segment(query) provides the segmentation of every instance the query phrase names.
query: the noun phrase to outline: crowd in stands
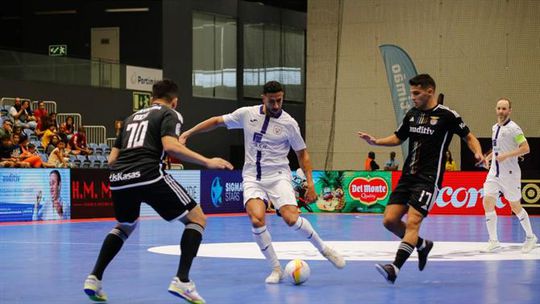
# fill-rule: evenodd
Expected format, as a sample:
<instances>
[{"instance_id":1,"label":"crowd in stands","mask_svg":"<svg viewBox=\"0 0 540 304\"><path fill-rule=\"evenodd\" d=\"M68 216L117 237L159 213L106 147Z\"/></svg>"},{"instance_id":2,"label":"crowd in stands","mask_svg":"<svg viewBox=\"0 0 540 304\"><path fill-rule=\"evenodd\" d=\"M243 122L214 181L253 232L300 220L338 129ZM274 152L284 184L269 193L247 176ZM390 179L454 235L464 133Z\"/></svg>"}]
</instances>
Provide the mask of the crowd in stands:
<instances>
[{"instance_id":1,"label":"crowd in stands","mask_svg":"<svg viewBox=\"0 0 540 304\"><path fill-rule=\"evenodd\" d=\"M56 118L56 113L48 113L43 101L38 102L37 109L32 110L30 100L16 98L13 106L3 108L1 113L0 144L0 167L41 168L39 167L51 168L55 167L62 168L76 167L91 168L101 168L107 166L107 158L110 148L107 144L88 143L84 126L75 127L73 116L66 117L65 121L59 124Z\"/></svg>"}]
</instances>

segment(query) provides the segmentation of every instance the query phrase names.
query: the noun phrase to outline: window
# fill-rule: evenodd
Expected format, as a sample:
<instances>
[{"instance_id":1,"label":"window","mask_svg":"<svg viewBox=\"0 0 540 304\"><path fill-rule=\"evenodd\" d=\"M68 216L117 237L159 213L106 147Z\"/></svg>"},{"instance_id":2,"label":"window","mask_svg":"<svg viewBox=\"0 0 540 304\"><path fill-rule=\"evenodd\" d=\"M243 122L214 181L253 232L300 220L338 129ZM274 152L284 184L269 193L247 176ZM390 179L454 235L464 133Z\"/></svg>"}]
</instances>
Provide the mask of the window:
<instances>
[{"instance_id":1,"label":"window","mask_svg":"<svg viewBox=\"0 0 540 304\"><path fill-rule=\"evenodd\" d=\"M262 87L267 81L274 80L281 82L284 86L286 91L285 99L288 100L305 102L305 32L301 29L270 24L246 24L244 27L244 69L243 73L244 89L244 97L260 98Z\"/></svg>"},{"instance_id":2,"label":"window","mask_svg":"<svg viewBox=\"0 0 540 304\"><path fill-rule=\"evenodd\" d=\"M192 75L193 95L200 97L235 99L237 98L236 87L236 67L237 63L236 58L237 54L236 41L237 26L234 18L227 17L204 13L194 12L193 17L193 64Z\"/></svg>"}]
</instances>

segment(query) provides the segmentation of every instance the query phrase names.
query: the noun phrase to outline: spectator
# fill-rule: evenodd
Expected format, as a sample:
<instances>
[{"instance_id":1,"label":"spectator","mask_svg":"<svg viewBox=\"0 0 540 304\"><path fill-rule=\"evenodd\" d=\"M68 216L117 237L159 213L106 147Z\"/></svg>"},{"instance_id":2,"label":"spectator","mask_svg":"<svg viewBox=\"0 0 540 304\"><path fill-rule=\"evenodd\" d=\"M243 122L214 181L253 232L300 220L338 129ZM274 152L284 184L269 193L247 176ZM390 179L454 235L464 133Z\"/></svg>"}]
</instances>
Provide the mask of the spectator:
<instances>
[{"instance_id":1,"label":"spectator","mask_svg":"<svg viewBox=\"0 0 540 304\"><path fill-rule=\"evenodd\" d=\"M92 153L92 151L88 148L85 130L83 126L79 126L78 131L71 139L69 142L69 146L71 150L71 153L75 155L81 154L82 155L88 155Z\"/></svg>"},{"instance_id":2,"label":"spectator","mask_svg":"<svg viewBox=\"0 0 540 304\"><path fill-rule=\"evenodd\" d=\"M375 153L372 151L371 150L368 154L368 156L365 161L365 165L364 169L367 171L375 171L379 169L380 167L375 161Z\"/></svg>"},{"instance_id":3,"label":"spectator","mask_svg":"<svg viewBox=\"0 0 540 304\"><path fill-rule=\"evenodd\" d=\"M115 137L118 137L120 134L122 130L123 125L123 121L121 120L115 120L114 124L115 130Z\"/></svg>"},{"instance_id":4,"label":"spectator","mask_svg":"<svg viewBox=\"0 0 540 304\"><path fill-rule=\"evenodd\" d=\"M30 108L30 100L25 100L21 103L20 99L16 98L15 104L10 110L10 114L13 118L16 126L20 126L26 129L30 129L35 130L37 125L37 123Z\"/></svg>"},{"instance_id":5,"label":"spectator","mask_svg":"<svg viewBox=\"0 0 540 304\"><path fill-rule=\"evenodd\" d=\"M48 155L56 148L58 144L61 140L60 139L57 135L53 135L50 140L48 145L45 148L44 146L45 152Z\"/></svg>"},{"instance_id":6,"label":"spectator","mask_svg":"<svg viewBox=\"0 0 540 304\"><path fill-rule=\"evenodd\" d=\"M48 146L53 136L57 136L57 131L56 127L52 124L50 125L49 125L47 130L43 133L41 143L42 141L42 145L45 149Z\"/></svg>"},{"instance_id":7,"label":"spectator","mask_svg":"<svg viewBox=\"0 0 540 304\"><path fill-rule=\"evenodd\" d=\"M446 158L447 158L445 166L446 171L455 171L457 170L455 161L452 157L452 155L450 151L448 149L446 152Z\"/></svg>"},{"instance_id":8,"label":"spectator","mask_svg":"<svg viewBox=\"0 0 540 304\"><path fill-rule=\"evenodd\" d=\"M13 131L13 124L11 120L7 119L3 121L2 128L0 128L0 140L4 138L11 138Z\"/></svg>"},{"instance_id":9,"label":"spectator","mask_svg":"<svg viewBox=\"0 0 540 304\"><path fill-rule=\"evenodd\" d=\"M22 152L21 153L19 159L21 162L28 163L30 167L37 168L43 167L42 166L43 162L34 144L31 143L26 145L24 144L19 145ZM27 140L24 142L27 143Z\"/></svg>"},{"instance_id":10,"label":"spectator","mask_svg":"<svg viewBox=\"0 0 540 304\"><path fill-rule=\"evenodd\" d=\"M34 110L34 116L36 119L37 125L36 130L45 130L41 128L43 124L46 123L46 120L48 116L48 113L46 109L45 110L45 105L44 101L39 101L38 104L38 109Z\"/></svg>"},{"instance_id":11,"label":"spectator","mask_svg":"<svg viewBox=\"0 0 540 304\"><path fill-rule=\"evenodd\" d=\"M393 150L391 153L390 151L390 159L385 163L384 170L387 171L397 171L399 166L399 162L396 160L395 159L396 154Z\"/></svg>"},{"instance_id":12,"label":"spectator","mask_svg":"<svg viewBox=\"0 0 540 304\"><path fill-rule=\"evenodd\" d=\"M14 150L18 150L18 146L13 145L12 139L7 137L6 137L1 140L0 147L0 167L29 167L28 163L23 163L18 160L19 153ZM14 154L18 157L13 157Z\"/></svg>"},{"instance_id":13,"label":"spectator","mask_svg":"<svg viewBox=\"0 0 540 304\"><path fill-rule=\"evenodd\" d=\"M57 147L51 152L48 158L47 165L47 166L61 168L66 168L70 167L65 149L65 143L61 141L58 141Z\"/></svg>"},{"instance_id":14,"label":"spectator","mask_svg":"<svg viewBox=\"0 0 540 304\"><path fill-rule=\"evenodd\" d=\"M66 136L68 142L74 134L75 128L74 124L74 120L73 116L67 116L65 122L60 125L60 133L67 135Z\"/></svg>"},{"instance_id":15,"label":"spectator","mask_svg":"<svg viewBox=\"0 0 540 304\"><path fill-rule=\"evenodd\" d=\"M52 124L58 129L57 117L57 113L53 112L52 111L49 115L48 119L48 123L51 124Z\"/></svg>"}]
</instances>

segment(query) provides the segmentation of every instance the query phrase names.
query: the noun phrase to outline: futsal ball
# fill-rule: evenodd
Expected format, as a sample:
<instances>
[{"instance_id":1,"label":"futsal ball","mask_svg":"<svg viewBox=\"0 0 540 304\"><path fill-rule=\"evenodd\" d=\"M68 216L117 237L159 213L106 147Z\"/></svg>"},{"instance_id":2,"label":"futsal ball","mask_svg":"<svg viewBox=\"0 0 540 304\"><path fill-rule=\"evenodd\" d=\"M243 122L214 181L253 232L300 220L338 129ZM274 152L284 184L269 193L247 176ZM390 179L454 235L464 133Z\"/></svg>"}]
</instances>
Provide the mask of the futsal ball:
<instances>
[{"instance_id":1,"label":"futsal ball","mask_svg":"<svg viewBox=\"0 0 540 304\"><path fill-rule=\"evenodd\" d=\"M285 268L285 274L288 279L291 283L295 285L299 285L307 281L310 275L310 268L308 264L304 261L300 259L294 259L287 264Z\"/></svg>"}]
</instances>

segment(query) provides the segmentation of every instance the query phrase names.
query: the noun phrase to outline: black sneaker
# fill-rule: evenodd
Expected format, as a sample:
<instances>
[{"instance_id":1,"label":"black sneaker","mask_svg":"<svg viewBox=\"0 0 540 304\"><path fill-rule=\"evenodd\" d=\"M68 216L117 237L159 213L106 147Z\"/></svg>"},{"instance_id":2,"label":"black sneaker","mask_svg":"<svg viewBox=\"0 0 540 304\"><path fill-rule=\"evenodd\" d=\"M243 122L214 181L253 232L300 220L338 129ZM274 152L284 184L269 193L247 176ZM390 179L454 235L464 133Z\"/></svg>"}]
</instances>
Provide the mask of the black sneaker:
<instances>
[{"instance_id":1,"label":"black sneaker","mask_svg":"<svg viewBox=\"0 0 540 304\"><path fill-rule=\"evenodd\" d=\"M375 264L376 270L386 279L388 283L393 284L394 284L395 281L397 277L395 269L393 265L391 264L385 264L387 265L379 264Z\"/></svg>"},{"instance_id":2,"label":"black sneaker","mask_svg":"<svg viewBox=\"0 0 540 304\"><path fill-rule=\"evenodd\" d=\"M418 258L419 262L418 266L420 271L422 271L425 267L427 263L427 261L428 255L431 250L433 247L433 242L425 239L426 245L422 250L418 250Z\"/></svg>"}]
</instances>

